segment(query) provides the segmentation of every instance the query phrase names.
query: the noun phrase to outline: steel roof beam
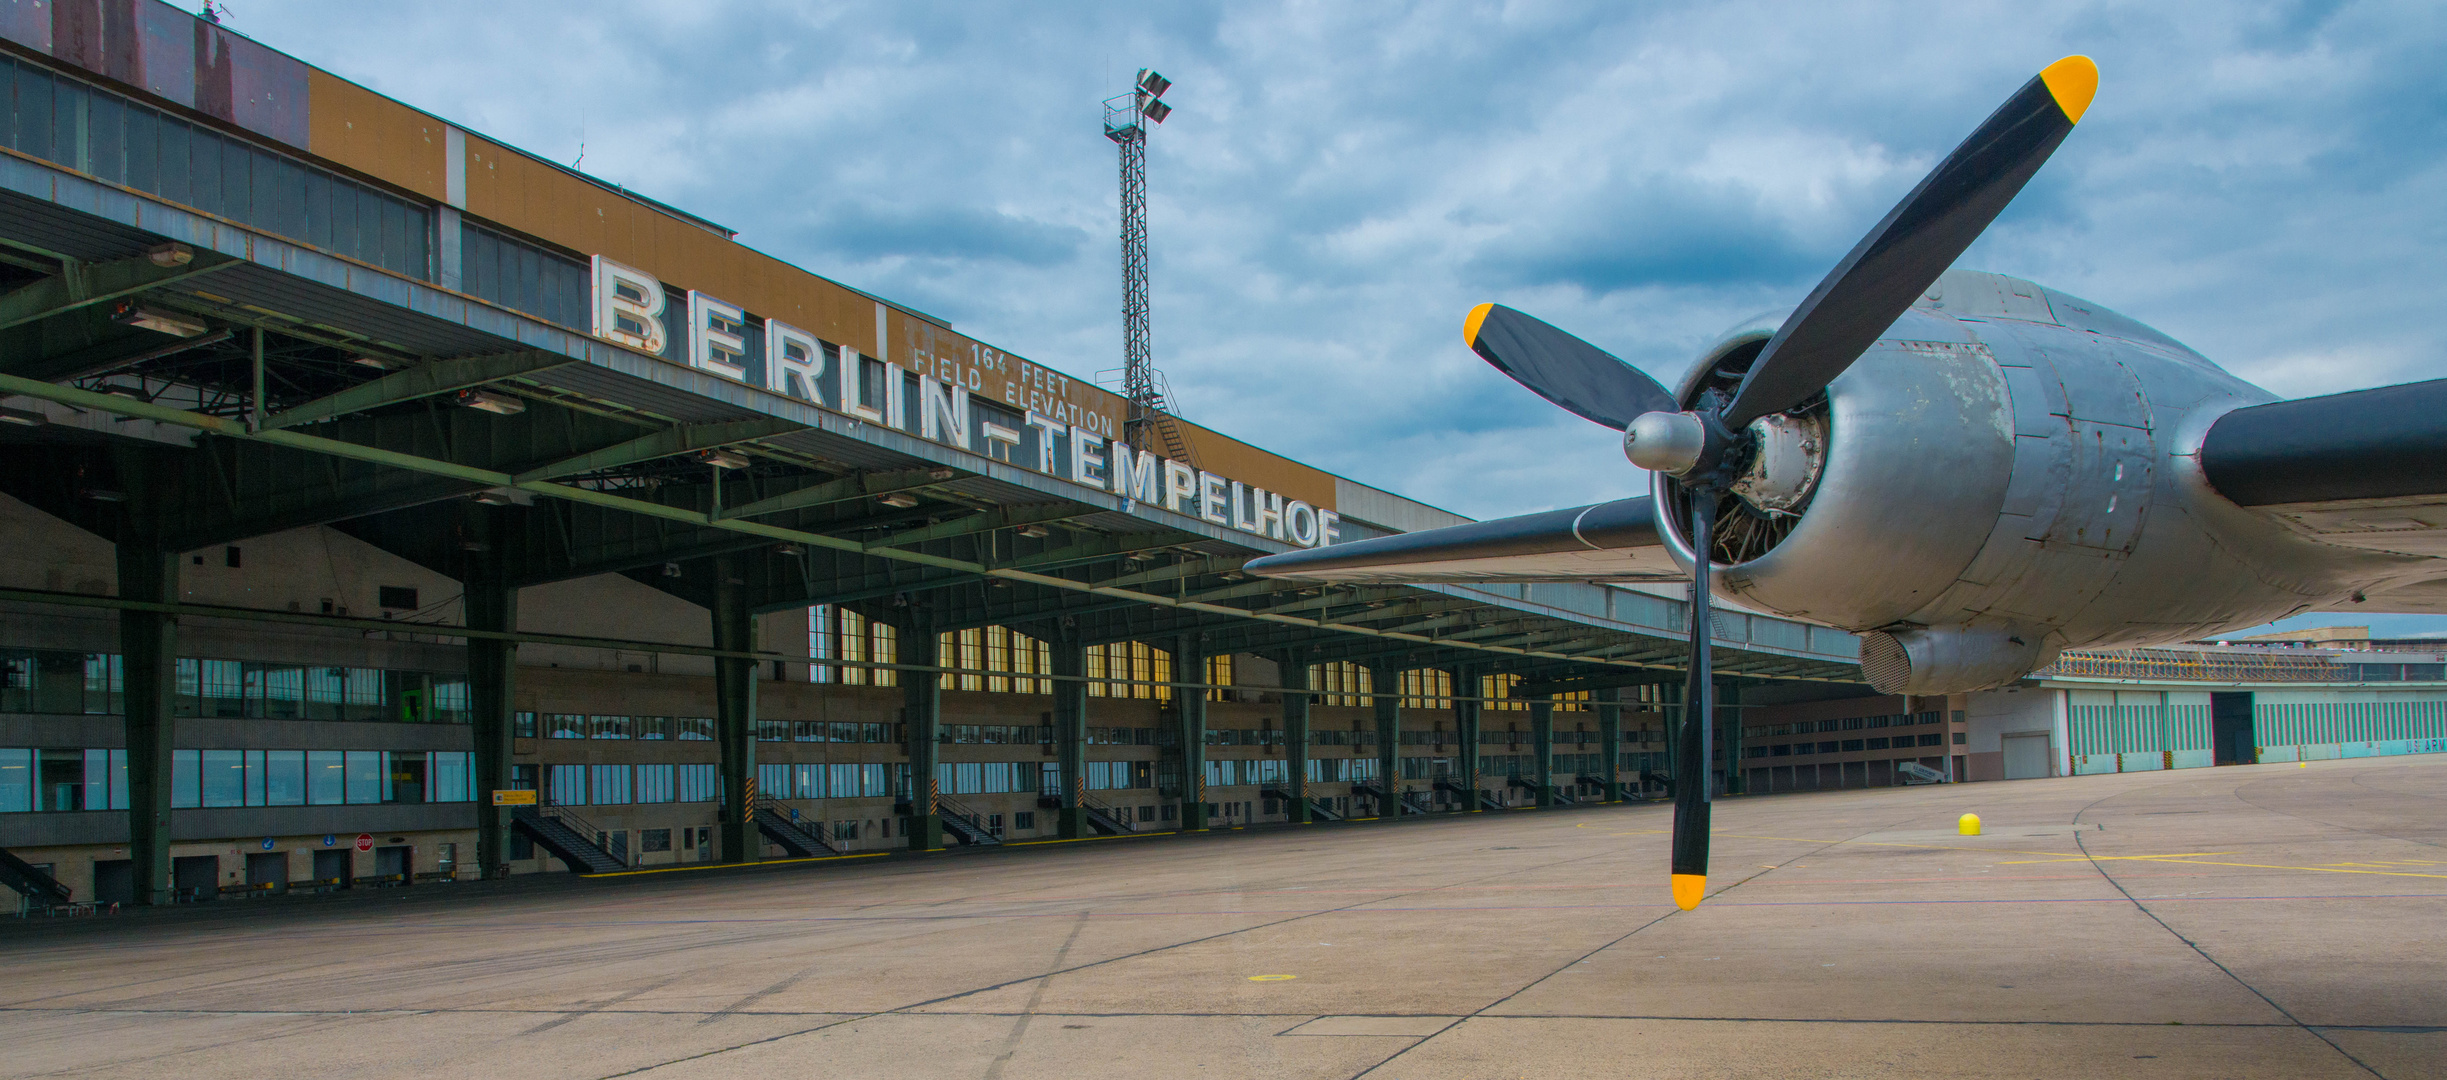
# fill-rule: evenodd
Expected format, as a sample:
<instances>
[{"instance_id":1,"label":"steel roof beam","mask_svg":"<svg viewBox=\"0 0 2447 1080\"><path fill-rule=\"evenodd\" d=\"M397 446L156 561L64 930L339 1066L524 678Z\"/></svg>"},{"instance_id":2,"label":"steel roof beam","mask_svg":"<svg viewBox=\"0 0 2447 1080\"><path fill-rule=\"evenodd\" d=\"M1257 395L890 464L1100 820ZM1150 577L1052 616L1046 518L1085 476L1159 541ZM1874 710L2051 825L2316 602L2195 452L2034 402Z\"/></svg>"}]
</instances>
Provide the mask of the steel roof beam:
<instances>
[{"instance_id":1,"label":"steel roof beam","mask_svg":"<svg viewBox=\"0 0 2447 1080\"><path fill-rule=\"evenodd\" d=\"M60 273L0 295L0 329L17 326L223 269L236 263L236 258L216 252L195 250L178 245L190 261L165 265L148 254L100 262L62 258Z\"/></svg>"},{"instance_id":2,"label":"steel roof beam","mask_svg":"<svg viewBox=\"0 0 2447 1080\"><path fill-rule=\"evenodd\" d=\"M702 451L804 429L804 425L775 417L715 423L691 424L646 434L622 443L554 461L514 474L513 481L518 483L596 471Z\"/></svg>"},{"instance_id":3,"label":"steel roof beam","mask_svg":"<svg viewBox=\"0 0 2447 1080\"><path fill-rule=\"evenodd\" d=\"M283 429L407 401L436 396L576 362L574 357L534 350L482 355L433 361L398 371L263 418L261 425L264 430Z\"/></svg>"},{"instance_id":4,"label":"steel roof beam","mask_svg":"<svg viewBox=\"0 0 2447 1080\"><path fill-rule=\"evenodd\" d=\"M784 541L870 554L918 566L971 573L1057 589L1132 600L1154 608L1173 609L1186 617L1215 616L1313 626L1321 623L1284 614L1206 604L1097 585L1093 583L897 548L868 549L860 543L818 533L746 521L716 518L706 512L546 481L519 482L509 473L284 430L252 432L235 420L13 376L0 375L0 393L20 394L100 412L167 423L235 438L259 441L469 481L484 486L516 487L553 498ZM1402 637L1359 626L1342 626L1342 633L1391 639ZM1501 646L1467 643L1462 647L1501 654L1539 655ZM1427 649L1454 642L1418 639L1416 645Z\"/></svg>"},{"instance_id":5,"label":"steel roof beam","mask_svg":"<svg viewBox=\"0 0 2447 1080\"><path fill-rule=\"evenodd\" d=\"M1064 521L1097 512L1092 508L1066 503L1043 503L1007 506L896 533L866 544L869 549L895 547L1028 525Z\"/></svg>"},{"instance_id":6,"label":"steel roof beam","mask_svg":"<svg viewBox=\"0 0 2447 1080\"><path fill-rule=\"evenodd\" d=\"M722 510L719 519L740 519L758 517L789 510L804 509L897 492L923 489L953 479L956 472L948 467L938 467L856 474L818 483Z\"/></svg>"}]
</instances>

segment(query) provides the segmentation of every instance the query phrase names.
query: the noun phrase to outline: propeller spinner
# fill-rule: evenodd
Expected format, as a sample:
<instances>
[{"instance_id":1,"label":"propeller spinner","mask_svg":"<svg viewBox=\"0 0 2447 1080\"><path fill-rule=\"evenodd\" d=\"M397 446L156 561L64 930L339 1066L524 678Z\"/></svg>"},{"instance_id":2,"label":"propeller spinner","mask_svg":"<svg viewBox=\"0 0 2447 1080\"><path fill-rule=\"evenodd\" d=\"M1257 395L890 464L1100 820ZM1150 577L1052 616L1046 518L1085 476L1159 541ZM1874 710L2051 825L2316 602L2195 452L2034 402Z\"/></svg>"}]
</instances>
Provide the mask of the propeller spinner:
<instances>
[{"instance_id":1,"label":"propeller spinner","mask_svg":"<svg viewBox=\"0 0 2447 1080\"><path fill-rule=\"evenodd\" d=\"M1694 909L1706 893L1714 700L1710 666L1710 563L1719 498L1757 450L1756 421L1800 406L1829 386L1958 258L2026 184L2078 122L2095 94L2098 70L2089 58L2076 55L2054 62L2024 85L1957 147L1837 264L1768 341L1731 394L1709 389L1686 410L1656 381L1593 345L1517 310L1489 303L1471 311L1464 332L1471 350L1529 389L1584 418L1625 432L1625 453L1635 465L1672 477L1687 501L1694 564L1684 725L1677 752L1676 813L1672 832L1671 893L1681 909Z\"/></svg>"}]
</instances>

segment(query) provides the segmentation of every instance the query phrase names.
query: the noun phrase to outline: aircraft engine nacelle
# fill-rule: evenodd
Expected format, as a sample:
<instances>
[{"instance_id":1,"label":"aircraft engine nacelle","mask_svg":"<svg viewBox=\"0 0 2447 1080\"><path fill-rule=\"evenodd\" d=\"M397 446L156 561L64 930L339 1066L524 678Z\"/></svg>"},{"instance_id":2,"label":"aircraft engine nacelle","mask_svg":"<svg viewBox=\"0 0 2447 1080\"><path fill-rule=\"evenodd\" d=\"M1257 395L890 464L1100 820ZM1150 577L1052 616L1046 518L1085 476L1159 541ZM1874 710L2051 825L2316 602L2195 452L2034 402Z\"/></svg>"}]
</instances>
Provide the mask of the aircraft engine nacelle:
<instances>
[{"instance_id":1,"label":"aircraft engine nacelle","mask_svg":"<svg viewBox=\"0 0 2447 1080\"><path fill-rule=\"evenodd\" d=\"M1718 512L1715 586L1733 599L1795 617L1866 631L1902 622L1937 599L1980 552L1994 529L2014 472L2015 432L2009 390L1995 360L1967 340L1955 320L1914 311L1889 336L1930 338L1929 342L1881 340L1829 386L1823 401L1754 424L1761 448ZM1736 381L1776 325L1764 319L1734 332L1707 353L1679 390L1685 402L1697 397L1705 380ZM1662 537L1678 564L1692 564L1680 491L1659 473L1657 497L1677 524Z\"/></svg>"},{"instance_id":2,"label":"aircraft engine nacelle","mask_svg":"<svg viewBox=\"0 0 2447 1080\"><path fill-rule=\"evenodd\" d=\"M1940 694L2004 686L2071 647L2126 646L2184 639L2214 628L2251 626L2306 608L2329 585L2319 580L2285 581L2266 569L2284 560L2256 554L2284 541L2209 493L2187 451L2220 412L2269 398L2151 329L2078 299L1999 275L1954 270L1865 353L1815 401L1752 425L1757 451L1719 505L1713 586L1743 604L1864 634L1864 673L1884 693ZM1777 323L1766 319L1735 330L1707 353L1678 390L1683 401L1736 384ZM1660 537L1676 562L1689 568L1687 512L1676 484L1660 474L1655 491L1674 526Z\"/></svg>"}]
</instances>

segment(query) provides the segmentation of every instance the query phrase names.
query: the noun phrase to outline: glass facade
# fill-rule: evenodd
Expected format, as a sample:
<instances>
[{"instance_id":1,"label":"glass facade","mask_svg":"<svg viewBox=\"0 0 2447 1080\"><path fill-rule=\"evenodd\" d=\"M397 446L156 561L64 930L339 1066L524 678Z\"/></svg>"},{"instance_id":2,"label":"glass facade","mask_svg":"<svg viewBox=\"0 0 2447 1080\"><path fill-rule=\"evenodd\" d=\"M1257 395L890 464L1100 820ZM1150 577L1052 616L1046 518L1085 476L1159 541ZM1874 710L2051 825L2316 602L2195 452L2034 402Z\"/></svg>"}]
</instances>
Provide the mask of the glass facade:
<instances>
[{"instance_id":1,"label":"glass facade","mask_svg":"<svg viewBox=\"0 0 2447 1080\"><path fill-rule=\"evenodd\" d=\"M172 806L179 809L475 801L471 755L462 751L342 751L179 749L172 752ZM128 809L126 751L118 749L0 748L0 812L49 812Z\"/></svg>"}]
</instances>

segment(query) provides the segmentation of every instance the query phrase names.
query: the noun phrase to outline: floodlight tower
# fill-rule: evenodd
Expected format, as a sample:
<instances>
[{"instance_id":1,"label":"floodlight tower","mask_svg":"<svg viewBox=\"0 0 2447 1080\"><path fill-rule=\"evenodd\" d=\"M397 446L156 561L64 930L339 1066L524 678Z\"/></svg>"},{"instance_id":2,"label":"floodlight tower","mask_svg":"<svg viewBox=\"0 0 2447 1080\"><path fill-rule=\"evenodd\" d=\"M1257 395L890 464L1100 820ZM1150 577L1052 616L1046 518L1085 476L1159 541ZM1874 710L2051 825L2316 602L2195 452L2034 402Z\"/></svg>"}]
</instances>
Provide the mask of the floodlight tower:
<instances>
[{"instance_id":1,"label":"floodlight tower","mask_svg":"<svg viewBox=\"0 0 2447 1080\"><path fill-rule=\"evenodd\" d=\"M1148 244L1146 210L1146 140L1151 125L1163 122L1173 109L1160 99L1172 83L1151 69L1140 69L1131 91L1105 100L1104 134L1119 147L1123 297L1125 332L1125 395L1131 404L1126 429L1128 441L1143 448L1156 449L1151 433L1161 437L1175 459L1187 460L1187 448L1171 425L1159 423L1164 403L1152 369L1148 289Z\"/></svg>"}]
</instances>

